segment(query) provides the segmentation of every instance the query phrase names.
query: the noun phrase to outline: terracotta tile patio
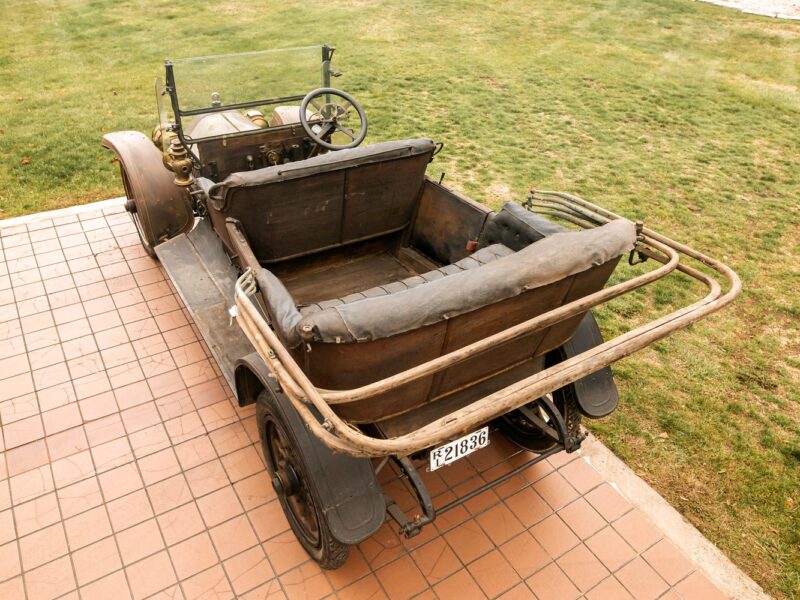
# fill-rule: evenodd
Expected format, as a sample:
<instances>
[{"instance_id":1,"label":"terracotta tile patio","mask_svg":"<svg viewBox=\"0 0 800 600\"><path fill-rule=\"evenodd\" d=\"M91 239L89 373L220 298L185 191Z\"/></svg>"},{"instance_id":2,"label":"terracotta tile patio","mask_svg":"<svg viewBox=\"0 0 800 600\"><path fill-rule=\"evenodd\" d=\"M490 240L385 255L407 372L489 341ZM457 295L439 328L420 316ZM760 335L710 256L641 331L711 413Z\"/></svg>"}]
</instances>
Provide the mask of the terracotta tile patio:
<instances>
[{"instance_id":1,"label":"terracotta tile patio","mask_svg":"<svg viewBox=\"0 0 800 600\"><path fill-rule=\"evenodd\" d=\"M352 551L348 564L336 572L322 572L305 554L288 527L264 471L252 406L241 410L160 265L145 255L127 215L118 206L0 228L0 451L0 598L315 598L498 598L714 598L723 596L649 521L578 455L557 455L449 512L415 539L400 539L391 524ZM440 504L472 489L484 477L495 477L526 458L497 436L486 450L424 478ZM405 485L386 470L387 489L404 509L414 503Z\"/></svg>"}]
</instances>

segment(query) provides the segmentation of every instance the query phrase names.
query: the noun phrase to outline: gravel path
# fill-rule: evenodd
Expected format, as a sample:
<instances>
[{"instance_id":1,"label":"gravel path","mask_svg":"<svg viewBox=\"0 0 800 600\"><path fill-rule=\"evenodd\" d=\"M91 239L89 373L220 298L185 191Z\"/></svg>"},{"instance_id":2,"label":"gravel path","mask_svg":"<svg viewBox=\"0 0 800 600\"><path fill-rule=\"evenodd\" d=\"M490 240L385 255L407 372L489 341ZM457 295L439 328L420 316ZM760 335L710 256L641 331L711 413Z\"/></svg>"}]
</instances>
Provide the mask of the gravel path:
<instances>
[{"instance_id":1,"label":"gravel path","mask_svg":"<svg viewBox=\"0 0 800 600\"><path fill-rule=\"evenodd\" d=\"M700 0L707 2L744 11L767 16L783 18L800 19L800 0Z\"/></svg>"}]
</instances>

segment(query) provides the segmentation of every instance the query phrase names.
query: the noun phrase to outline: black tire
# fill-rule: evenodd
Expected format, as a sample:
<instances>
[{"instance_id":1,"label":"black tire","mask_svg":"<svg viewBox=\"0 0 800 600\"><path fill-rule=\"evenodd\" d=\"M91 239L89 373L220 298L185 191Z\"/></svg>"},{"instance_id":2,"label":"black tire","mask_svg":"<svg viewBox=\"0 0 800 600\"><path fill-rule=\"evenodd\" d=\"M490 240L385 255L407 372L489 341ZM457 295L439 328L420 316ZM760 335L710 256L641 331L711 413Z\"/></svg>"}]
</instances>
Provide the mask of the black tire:
<instances>
[{"instance_id":1,"label":"black tire","mask_svg":"<svg viewBox=\"0 0 800 600\"><path fill-rule=\"evenodd\" d=\"M308 475L309 469L304 460L301 448L272 396L267 390L263 390L258 397L258 407L263 415L262 425L259 432L266 464L279 500L289 523L298 540L312 558L324 569L337 569L347 561L350 547L335 539L330 530L321 508L322 504L313 482Z\"/></svg>"},{"instance_id":2,"label":"black tire","mask_svg":"<svg viewBox=\"0 0 800 600\"><path fill-rule=\"evenodd\" d=\"M126 208L135 226L143 248L147 254L153 258L158 259L154 249L153 238L154 237L148 226L143 223L138 214L138 209L129 178L129 177L123 165L120 169L123 185L127 199Z\"/></svg>"},{"instance_id":3,"label":"black tire","mask_svg":"<svg viewBox=\"0 0 800 600\"><path fill-rule=\"evenodd\" d=\"M518 410L514 410L500 417L496 421L498 428L504 435L510 441L523 449L536 453L544 453L556 446L557 442L545 433ZM573 383L552 392L552 400L564 419L568 437L575 438L580 434L581 415L578 409L576 392ZM549 367L555 365L563 360L561 352L557 350L548 354L545 360L545 366Z\"/></svg>"}]
</instances>

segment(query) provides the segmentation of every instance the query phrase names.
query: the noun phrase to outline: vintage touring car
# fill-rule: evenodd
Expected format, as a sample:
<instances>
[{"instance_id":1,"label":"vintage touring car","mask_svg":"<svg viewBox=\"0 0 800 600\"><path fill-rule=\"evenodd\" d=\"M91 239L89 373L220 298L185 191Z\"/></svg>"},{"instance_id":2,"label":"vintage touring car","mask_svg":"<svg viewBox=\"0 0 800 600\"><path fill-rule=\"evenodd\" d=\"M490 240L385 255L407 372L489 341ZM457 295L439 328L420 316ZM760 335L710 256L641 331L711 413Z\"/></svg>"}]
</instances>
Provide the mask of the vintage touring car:
<instances>
[{"instance_id":1,"label":"vintage touring car","mask_svg":"<svg viewBox=\"0 0 800 600\"><path fill-rule=\"evenodd\" d=\"M292 529L311 556L327 569L343 565L349 547L374 534L390 516L405 536L413 536L440 515L554 453L577 450L583 439L580 417L601 418L616 409L618 399L609 364L728 305L741 290L738 276L721 262L578 197L558 192L532 192L522 205L508 201L496 212L426 176L426 169L442 146L425 137L360 146L367 132L367 116L353 96L331 87L333 47L313 47L168 61L165 80L156 82L160 121L151 137L128 131L107 134L102 142L118 155L130 213L146 250L161 261L243 407L254 402L267 469ZM661 278L677 270L708 286L708 294L694 303L604 342L590 309ZM512 466L444 505L436 506L425 484L426 473L446 466L488 444L495 429L523 450ZM388 462L419 502L417 510L403 511L384 491L380 482ZM606 285L615 269L630 270L617 284ZM653 269L629 267L650 257ZM707 268L684 264L688 258Z\"/></svg>"}]
</instances>

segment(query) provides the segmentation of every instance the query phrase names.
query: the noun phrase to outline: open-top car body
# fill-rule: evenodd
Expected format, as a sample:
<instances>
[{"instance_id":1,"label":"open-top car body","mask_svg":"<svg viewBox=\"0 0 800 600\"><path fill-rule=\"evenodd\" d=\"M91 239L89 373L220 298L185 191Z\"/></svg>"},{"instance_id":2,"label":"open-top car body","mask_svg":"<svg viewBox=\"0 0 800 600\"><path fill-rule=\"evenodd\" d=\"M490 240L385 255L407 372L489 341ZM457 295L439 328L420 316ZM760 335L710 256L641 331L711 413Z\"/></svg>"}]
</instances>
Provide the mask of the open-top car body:
<instances>
[{"instance_id":1,"label":"open-top car body","mask_svg":"<svg viewBox=\"0 0 800 600\"><path fill-rule=\"evenodd\" d=\"M408 537L443 513L558 451L577 451L584 437L580 419L605 417L618 406L618 394L608 365L730 303L740 290L739 277L721 262L571 194L533 191L522 205L508 201L496 212L426 176L426 169L441 146L426 137L361 146L367 131L367 118L354 97L331 87L333 48L321 46L167 62L165 81L156 83L160 117L151 139L136 131L107 134L103 143L118 154L130 212L146 250L162 262L242 406L255 403L266 464L290 525L310 555L328 569L343 564L348 547L374 534L389 514ZM590 309L657 280L677 270L708 286L707 297L604 342ZM486 445L495 429L522 449L519 459L443 506L435 505L425 485L425 472L442 468ZM385 494L378 480L388 462L420 504L412 517ZM613 272L625 264L630 275L607 287ZM631 267L650 257L656 268ZM687 259L698 261L711 270L684 264Z\"/></svg>"}]
</instances>

